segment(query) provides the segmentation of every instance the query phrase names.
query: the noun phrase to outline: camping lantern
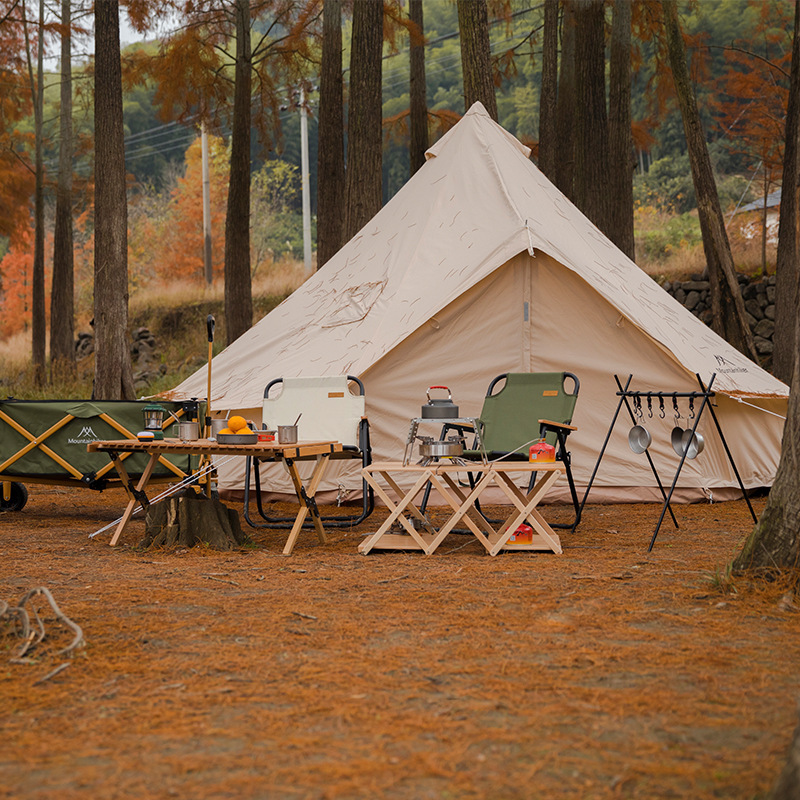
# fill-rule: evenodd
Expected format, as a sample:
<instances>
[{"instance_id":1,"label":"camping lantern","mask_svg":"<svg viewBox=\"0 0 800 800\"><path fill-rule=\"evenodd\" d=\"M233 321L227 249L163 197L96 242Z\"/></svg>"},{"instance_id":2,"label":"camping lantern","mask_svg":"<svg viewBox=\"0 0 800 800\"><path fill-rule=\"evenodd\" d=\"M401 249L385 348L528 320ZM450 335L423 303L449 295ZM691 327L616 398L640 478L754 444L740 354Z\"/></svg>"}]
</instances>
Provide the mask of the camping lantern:
<instances>
[{"instance_id":1,"label":"camping lantern","mask_svg":"<svg viewBox=\"0 0 800 800\"><path fill-rule=\"evenodd\" d=\"M153 403L147 405L143 408L144 424L144 430L152 432L155 439L163 439L163 430L162 425L166 411L161 405Z\"/></svg>"}]
</instances>

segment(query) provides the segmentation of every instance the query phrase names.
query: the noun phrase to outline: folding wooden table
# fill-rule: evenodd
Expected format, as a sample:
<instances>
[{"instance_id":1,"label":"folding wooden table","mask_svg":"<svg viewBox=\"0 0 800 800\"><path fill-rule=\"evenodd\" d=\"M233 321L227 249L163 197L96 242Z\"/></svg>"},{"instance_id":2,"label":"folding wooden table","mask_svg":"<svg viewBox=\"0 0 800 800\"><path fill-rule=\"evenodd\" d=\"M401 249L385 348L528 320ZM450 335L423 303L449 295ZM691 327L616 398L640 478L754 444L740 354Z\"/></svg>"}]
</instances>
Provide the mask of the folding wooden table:
<instances>
[{"instance_id":1,"label":"folding wooden table","mask_svg":"<svg viewBox=\"0 0 800 800\"><path fill-rule=\"evenodd\" d=\"M249 456L258 461L263 460L278 461L285 465L290 476L300 505L297 516L283 551L284 555L290 555L306 518L310 514L320 542L325 543L326 539L316 502L315 495L323 477L332 453L341 452L342 446L339 442L329 441L299 442L291 445L274 442L261 442L249 445L223 444L209 440L184 441L167 439L152 441L141 441L133 439L90 442L87 446L88 450L104 452L108 454L119 474L130 501L109 543L115 545L138 504L145 508L150 504L145 492L154 466L164 454L188 454L206 456ZM135 484L128 476L120 454L130 452L143 452L150 456L148 463L139 481ZM297 470L297 460L316 458L316 463L306 489Z\"/></svg>"},{"instance_id":2,"label":"folding wooden table","mask_svg":"<svg viewBox=\"0 0 800 800\"><path fill-rule=\"evenodd\" d=\"M361 471L365 479L390 510L390 514L378 530L360 544L359 551L364 555L375 549L398 549L421 550L428 555L434 552L449 533L462 521L492 557L502 550L543 550L562 553L560 538L547 523L536 508L558 477L567 471L564 462L513 462L509 461L457 463L447 460L427 464L404 464L400 462L375 462ZM499 527L495 528L476 508L476 503L487 489L497 485L510 501L512 509ZM438 530L413 501L429 482L453 512ZM521 489L514 483L511 473L542 473L530 491ZM531 543L508 542L522 522L529 524L535 530ZM470 472L477 477L474 488L460 486L458 474ZM409 489L403 490L395 480L396 475L412 476L414 480ZM397 521L408 535L389 532ZM384 489L383 482L392 490L394 498ZM416 530L414 519L422 530Z\"/></svg>"}]
</instances>

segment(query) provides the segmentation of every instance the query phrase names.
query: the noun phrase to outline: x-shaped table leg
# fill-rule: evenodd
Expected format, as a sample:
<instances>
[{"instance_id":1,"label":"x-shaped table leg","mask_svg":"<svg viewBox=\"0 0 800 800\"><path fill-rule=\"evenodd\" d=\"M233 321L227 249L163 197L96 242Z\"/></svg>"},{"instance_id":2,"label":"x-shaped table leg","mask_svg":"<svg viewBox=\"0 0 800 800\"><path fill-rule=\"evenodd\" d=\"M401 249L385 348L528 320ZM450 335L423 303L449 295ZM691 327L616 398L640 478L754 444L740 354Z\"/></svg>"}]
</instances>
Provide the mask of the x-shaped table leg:
<instances>
[{"instance_id":1,"label":"x-shaped table leg","mask_svg":"<svg viewBox=\"0 0 800 800\"><path fill-rule=\"evenodd\" d=\"M535 530L555 553L562 553L559 539L541 515L535 508L561 473L557 471L548 471L536 484L530 493L526 495L517 487L509 476L502 472L497 472L498 484L518 510L517 514L512 514L499 531L501 537L489 548L489 554L493 556L498 554L506 544L513 533L522 522L527 520Z\"/></svg>"},{"instance_id":2,"label":"x-shaped table leg","mask_svg":"<svg viewBox=\"0 0 800 800\"><path fill-rule=\"evenodd\" d=\"M148 505L145 490L159 457L158 453L151 453L145 469L134 488L120 457L118 453L109 453L129 497L129 501L124 513L109 543L111 547L115 545L127 524L137 504L146 509Z\"/></svg>"},{"instance_id":3,"label":"x-shaped table leg","mask_svg":"<svg viewBox=\"0 0 800 800\"><path fill-rule=\"evenodd\" d=\"M429 548L430 553L434 552L441 542L455 527L458 522L463 519L468 528L481 542L486 549L490 548L490 543L476 523L480 523L486 533L495 533L488 523L474 508L474 502L491 480L491 472L485 472L467 496L447 472L440 475L434 473L429 476L431 482L455 512L442 527L438 532ZM440 478L444 479L447 486L442 485Z\"/></svg>"},{"instance_id":4,"label":"x-shaped table leg","mask_svg":"<svg viewBox=\"0 0 800 800\"><path fill-rule=\"evenodd\" d=\"M409 491L404 492L388 473L380 473L384 479L396 495L398 500L393 500L376 479L375 475L368 471L363 471L364 478L386 505L391 512L378 531L361 543L358 550L363 554L367 554L390 529L395 521L399 521L421 550L428 554L429 546L404 514L406 511L419 520L430 532L435 533L429 524L426 518L413 502L413 499L429 479L428 473L422 472Z\"/></svg>"},{"instance_id":5,"label":"x-shaped table leg","mask_svg":"<svg viewBox=\"0 0 800 800\"><path fill-rule=\"evenodd\" d=\"M315 498L316 492L323 477L330 457L328 453L316 456L317 461L308 484L308 489L304 488L294 459L285 459L284 462L291 477L300 506L292 529L283 550L283 555L290 555L302 529L306 516L310 513L319 541L324 544L326 539Z\"/></svg>"}]
</instances>

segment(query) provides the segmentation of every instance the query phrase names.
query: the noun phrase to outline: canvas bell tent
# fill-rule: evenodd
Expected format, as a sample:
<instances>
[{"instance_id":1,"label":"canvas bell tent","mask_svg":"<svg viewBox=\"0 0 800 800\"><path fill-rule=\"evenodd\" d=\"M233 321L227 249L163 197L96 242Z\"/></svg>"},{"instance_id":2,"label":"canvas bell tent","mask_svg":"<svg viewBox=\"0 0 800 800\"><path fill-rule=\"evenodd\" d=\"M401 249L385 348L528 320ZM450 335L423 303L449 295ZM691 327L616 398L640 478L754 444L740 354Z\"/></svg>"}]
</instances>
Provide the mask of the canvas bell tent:
<instances>
[{"instance_id":1,"label":"canvas bell tent","mask_svg":"<svg viewBox=\"0 0 800 800\"><path fill-rule=\"evenodd\" d=\"M662 290L559 192L529 159L529 150L494 122L479 103L427 152L427 162L394 197L334 258L256 325L213 359L211 367L211 407L217 415L236 411L260 424L264 388L273 378L350 374L364 382L374 460L402 460L411 418L418 417L429 386L448 385L462 416L478 416L490 380L503 372L573 372L581 382L570 444L576 484L586 486L618 403L615 374L639 391L697 392L697 373L706 384L715 373L715 410L745 487L770 486L776 471L789 388L742 355ZM659 500L661 495L645 457L632 452L626 438L632 423L625 415L615 425L591 492L590 501ZM705 450L683 468L675 499L719 498L739 486L709 414L704 414L698 430L706 438ZM653 439L649 451L661 476L669 483L679 461L669 441L674 421L671 400L662 419L657 404L653 418L644 417ZM206 396L208 372L204 367L167 394L170 399ZM219 468L221 491L243 488L244 458L235 458ZM361 490L357 468L346 476L332 472L325 488ZM291 492L286 476L273 469L269 489ZM689 409L684 399L679 406L684 428ZM551 496L567 498L566 482Z\"/></svg>"}]
</instances>

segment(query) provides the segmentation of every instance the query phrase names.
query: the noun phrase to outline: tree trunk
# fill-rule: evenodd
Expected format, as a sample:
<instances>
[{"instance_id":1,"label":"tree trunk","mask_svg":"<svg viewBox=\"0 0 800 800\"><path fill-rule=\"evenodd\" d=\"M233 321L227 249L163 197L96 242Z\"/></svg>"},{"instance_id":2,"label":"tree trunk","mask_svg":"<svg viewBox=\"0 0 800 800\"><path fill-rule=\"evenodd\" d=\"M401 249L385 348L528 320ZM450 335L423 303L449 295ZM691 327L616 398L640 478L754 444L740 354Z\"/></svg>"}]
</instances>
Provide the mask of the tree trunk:
<instances>
[{"instance_id":1,"label":"tree trunk","mask_svg":"<svg viewBox=\"0 0 800 800\"><path fill-rule=\"evenodd\" d=\"M576 75L577 102L576 115L576 156L574 180L575 202L580 210L605 233L609 233L611 226L611 211L608 126L606 106L605 83L604 0L586 0L576 8Z\"/></svg>"},{"instance_id":2,"label":"tree trunk","mask_svg":"<svg viewBox=\"0 0 800 800\"><path fill-rule=\"evenodd\" d=\"M539 124L538 167L550 180L556 182L557 148L557 93L558 71L558 0L544 0L544 18L541 87Z\"/></svg>"},{"instance_id":3,"label":"tree trunk","mask_svg":"<svg viewBox=\"0 0 800 800\"><path fill-rule=\"evenodd\" d=\"M796 800L800 795L800 720L794 731L784 767L769 795L767 800Z\"/></svg>"},{"instance_id":4,"label":"tree trunk","mask_svg":"<svg viewBox=\"0 0 800 800\"><path fill-rule=\"evenodd\" d=\"M703 129L689 77L684 46L678 20L676 0L662 0L669 57L677 96L679 101L697 201L699 219L703 238L704 251L708 265L712 297L712 325L715 331L748 357L758 362L752 334L746 319L744 305L735 271Z\"/></svg>"},{"instance_id":5,"label":"tree trunk","mask_svg":"<svg viewBox=\"0 0 800 800\"><path fill-rule=\"evenodd\" d=\"M410 173L412 176L425 162L425 153L429 146L424 45L424 25L422 0L410 0L409 9L410 20L417 28L417 33L410 36Z\"/></svg>"},{"instance_id":6,"label":"tree trunk","mask_svg":"<svg viewBox=\"0 0 800 800\"><path fill-rule=\"evenodd\" d=\"M325 0L323 8L323 32L319 99L317 215L317 269L321 268L343 245L343 216L345 189L343 97L341 13L341 0Z\"/></svg>"},{"instance_id":7,"label":"tree trunk","mask_svg":"<svg viewBox=\"0 0 800 800\"><path fill-rule=\"evenodd\" d=\"M491 64L487 6L486 0L457 0L457 7L461 48L461 57L466 111L476 102L481 102L493 120L498 120L494 81Z\"/></svg>"},{"instance_id":8,"label":"tree trunk","mask_svg":"<svg viewBox=\"0 0 800 800\"><path fill-rule=\"evenodd\" d=\"M348 117L348 145L346 179L345 239L349 241L382 207L382 78L383 0L358 0L353 7L353 25L351 50L350 91Z\"/></svg>"},{"instance_id":9,"label":"tree trunk","mask_svg":"<svg viewBox=\"0 0 800 800\"><path fill-rule=\"evenodd\" d=\"M576 80L575 75L575 51L576 29L575 8L572 0L563 0L562 51L557 100L557 144L556 185L569 199L574 201L575 135Z\"/></svg>"},{"instance_id":10,"label":"tree trunk","mask_svg":"<svg viewBox=\"0 0 800 800\"><path fill-rule=\"evenodd\" d=\"M94 267L95 384L93 396L101 400L135 399L127 334L128 319L127 215L122 92L118 0L105 0L95 6L95 244Z\"/></svg>"},{"instance_id":11,"label":"tree trunk","mask_svg":"<svg viewBox=\"0 0 800 800\"><path fill-rule=\"evenodd\" d=\"M798 263L798 240L797 236L798 216L797 186L800 175L800 160L798 156L798 138L800 127L800 0L796 0L795 10L789 97L787 107L779 230L776 269L776 295L774 345L772 371L775 376L787 383L791 383L794 360L794 329L798 313L796 296L800 267Z\"/></svg>"},{"instance_id":12,"label":"tree trunk","mask_svg":"<svg viewBox=\"0 0 800 800\"><path fill-rule=\"evenodd\" d=\"M56 202L51 302L51 329L50 346L51 378L69 379L75 375L76 365L74 338L74 280L72 212L72 88L71 65L71 0L62 0L62 8L60 114L60 141L58 179Z\"/></svg>"},{"instance_id":13,"label":"tree trunk","mask_svg":"<svg viewBox=\"0 0 800 800\"><path fill-rule=\"evenodd\" d=\"M796 322L794 336L795 362L785 425L783 432L781 454L776 476L763 513L740 553L733 562L733 570L738 571L749 569L776 570L800 567L800 482L797 477L800 473L800 369L797 362L800 357L800 326Z\"/></svg>"},{"instance_id":14,"label":"tree trunk","mask_svg":"<svg viewBox=\"0 0 800 800\"><path fill-rule=\"evenodd\" d=\"M633 260L635 256L633 203L633 174L634 164L631 119L631 0L615 0L610 57L609 108L610 175L611 225L609 236L620 249Z\"/></svg>"},{"instance_id":15,"label":"tree trunk","mask_svg":"<svg viewBox=\"0 0 800 800\"><path fill-rule=\"evenodd\" d=\"M32 319L32 360L34 385L41 386L44 382L45 373L46 329L44 279L44 227L43 122L43 83L44 1L40 0L39 7L37 59L36 79L34 75L25 2L21 8L27 59L27 66L34 112L34 164L35 182L34 205L34 242L31 309Z\"/></svg>"},{"instance_id":16,"label":"tree trunk","mask_svg":"<svg viewBox=\"0 0 800 800\"><path fill-rule=\"evenodd\" d=\"M229 345L251 327L253 313L250 265L250 159L251 137L251 92L252 84L249 0L235 0L233 11L235 18L236 51L229 187L226 217L224 267L225 282L224 301L227 345Z\"/></svg>"}]
</instances>

